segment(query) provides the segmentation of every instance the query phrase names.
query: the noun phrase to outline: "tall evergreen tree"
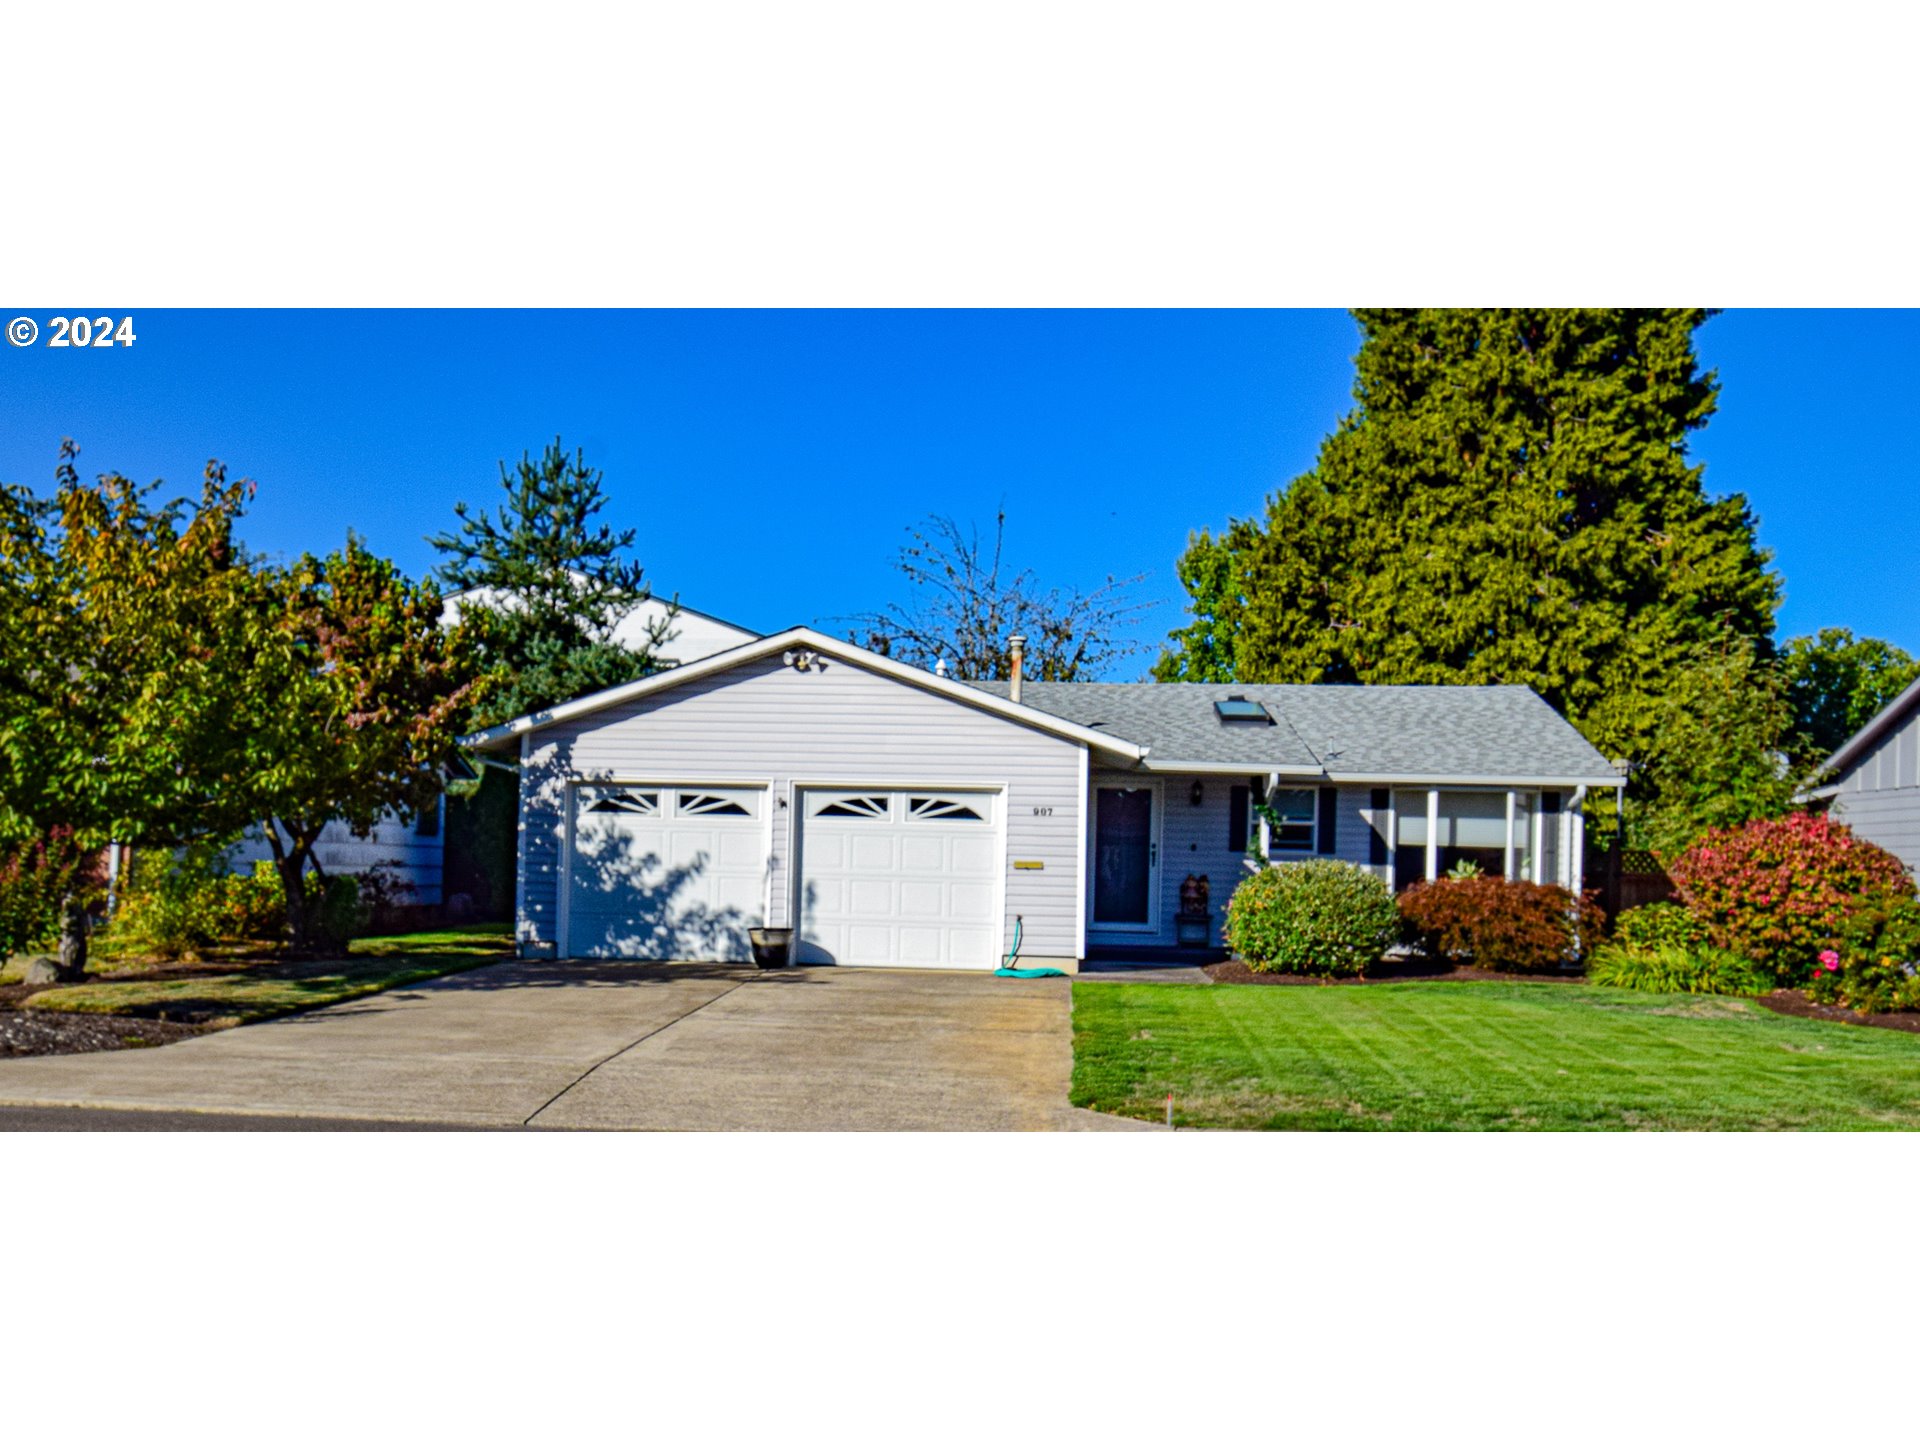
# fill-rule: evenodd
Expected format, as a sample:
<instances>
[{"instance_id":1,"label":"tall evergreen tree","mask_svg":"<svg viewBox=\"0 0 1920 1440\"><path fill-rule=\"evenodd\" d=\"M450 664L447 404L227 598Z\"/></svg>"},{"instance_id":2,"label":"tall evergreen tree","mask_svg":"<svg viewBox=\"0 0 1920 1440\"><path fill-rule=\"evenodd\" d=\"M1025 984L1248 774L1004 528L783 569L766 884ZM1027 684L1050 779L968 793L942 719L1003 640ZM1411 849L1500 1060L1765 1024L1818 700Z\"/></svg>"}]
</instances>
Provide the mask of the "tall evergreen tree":
<instances>
[{"instance_id":1,"label":"tall evergreen tree","mask_svg":"<svg viewBox=\"0 0 1920 1440\"><path fill-rule=\"evenodd\" d=\"M1701 310L1421 310L1357 310L1362 337L1353 410L1323 444L1316 467L1271 499L1264 525L1238 521L1222 539L1198 535L1181 566L1196 615L1158 667L1161 679L1234 678L1255 682L1529 683L1611 756L1650 758L1671 679L1702 650L1731 636L1752 641L1756 660L1769 661L1778 588L1744 497L1708 498L1686 440L1714 412L1717 378L1699 367L1692 337L1709 313Z\"/></svg>"},{"instance_id":2,"label":"tall evergreen tree","mask_svg":"<svg viewBox=\"0 0 1920 1440\"><path fill-rule=\"evenodd\" d=\"M587 464L581 451L568 454L557 437L538 460L524 453L513 472L500 465L505 502L494 512L474 511L463 501L455 505L458 530L427 538L445 557L437 573L449 590L466 594L459 602L496 682L476 721L494 723L645 676L657 668L656 649L671 638L674 609L650 624L644 642L635 649L613 639L616 626L652 596L640 564L629 557L637 532L595 521L607 502L600 471Z\"/></svg>"}]
</instances>

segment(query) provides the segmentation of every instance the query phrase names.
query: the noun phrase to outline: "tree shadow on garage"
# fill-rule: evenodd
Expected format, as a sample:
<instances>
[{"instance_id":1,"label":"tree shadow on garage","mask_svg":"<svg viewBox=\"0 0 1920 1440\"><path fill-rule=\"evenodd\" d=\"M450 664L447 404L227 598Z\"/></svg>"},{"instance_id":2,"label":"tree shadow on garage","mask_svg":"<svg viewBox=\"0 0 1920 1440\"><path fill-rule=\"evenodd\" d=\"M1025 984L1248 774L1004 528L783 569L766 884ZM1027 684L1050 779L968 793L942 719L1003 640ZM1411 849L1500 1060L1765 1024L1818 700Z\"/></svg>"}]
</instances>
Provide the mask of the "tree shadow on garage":
<instances>
[{"instance_id":1,"label":"tree shadow on garage","mask_svg":"<svg viewBox=\"0 0 1920 1440\"><path fill-rule=\"evenodd\" d=\"M688 889L706 873L710 858L703 852L685 865L671 866L629 834L604 832L579 838L571 858L566 948L598 959L741 962L752 959L746 931L759 920L737 906L714 906L687 898ZM583 916L580 903L582 892L606 900Z\"/></svg>"}]
</instances>

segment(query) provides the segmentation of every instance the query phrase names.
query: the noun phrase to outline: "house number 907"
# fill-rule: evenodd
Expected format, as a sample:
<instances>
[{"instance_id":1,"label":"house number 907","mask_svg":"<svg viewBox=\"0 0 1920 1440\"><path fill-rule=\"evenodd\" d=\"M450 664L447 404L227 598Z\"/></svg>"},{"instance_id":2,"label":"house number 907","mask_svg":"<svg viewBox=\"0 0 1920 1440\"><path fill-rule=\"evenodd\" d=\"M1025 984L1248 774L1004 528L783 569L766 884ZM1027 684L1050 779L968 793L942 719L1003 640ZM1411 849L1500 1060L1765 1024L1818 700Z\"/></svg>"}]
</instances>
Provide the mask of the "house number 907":
<instances>
[{"instance_id":1,"label":"house number 907","mask_svg":"<svg viewBox=\"0 0 1920 1440\"><path fill-rule=\"evenodd\" d=\"M1053 813L1053 807L1049 806L1033 806L1032 811L1033 816L1050 817Z\"/></svg>"}]
</instances>

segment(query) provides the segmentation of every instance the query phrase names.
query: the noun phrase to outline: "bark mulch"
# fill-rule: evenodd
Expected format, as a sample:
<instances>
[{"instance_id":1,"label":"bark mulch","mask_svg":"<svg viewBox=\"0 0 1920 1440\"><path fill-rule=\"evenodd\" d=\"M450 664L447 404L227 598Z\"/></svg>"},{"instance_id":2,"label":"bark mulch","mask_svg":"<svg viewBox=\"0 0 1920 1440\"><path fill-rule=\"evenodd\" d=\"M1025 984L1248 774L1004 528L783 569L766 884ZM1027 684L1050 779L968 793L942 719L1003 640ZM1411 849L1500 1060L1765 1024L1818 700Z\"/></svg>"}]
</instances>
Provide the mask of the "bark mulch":
<instances>
[{"instance_id":1,"label":"bark mulch","mask_svg":"<svg viewBox=\"0 0 1920 1440\"><path fill-rule=\"evenodd\" d=\"M0 986L0 1059L156 1047L203 1033L207 1026L160 1020L22 1009L19 1003L45 987L18 985Z\"/></svg>"},{"instance_id":2,"label":"bark mulch","mask_svg":"<svg viewBox=\"0 0 1920 1440\"><path fill-rule=\"evenodd\" d=\"M1780 990L1757 997L1758 1003L1775 1013L1788 1016L1891 1029L1920 1034L1920 1013L1902 1012L1879 1014L1863 1014L1840 1007L1824 1005L1812 1001L1804 992L1795 990Z\"/></svg>"},{"instance_id":3,"label":"bark mulch","mask_svg":"<svg viewBox=\"0 0 1920 1440\"><path fill-rule=\"evenodd\" d=\"M56 987L15 983L0 986L0 1059L155 1047L206 1033L211 1028L201 1017L182 1019L74 1013L26 1008L24 1002L42 990ZM245 967L168 965L111 975L89 974L87 984L101 984L231 972Z\"/></svg>"}]
</instances>

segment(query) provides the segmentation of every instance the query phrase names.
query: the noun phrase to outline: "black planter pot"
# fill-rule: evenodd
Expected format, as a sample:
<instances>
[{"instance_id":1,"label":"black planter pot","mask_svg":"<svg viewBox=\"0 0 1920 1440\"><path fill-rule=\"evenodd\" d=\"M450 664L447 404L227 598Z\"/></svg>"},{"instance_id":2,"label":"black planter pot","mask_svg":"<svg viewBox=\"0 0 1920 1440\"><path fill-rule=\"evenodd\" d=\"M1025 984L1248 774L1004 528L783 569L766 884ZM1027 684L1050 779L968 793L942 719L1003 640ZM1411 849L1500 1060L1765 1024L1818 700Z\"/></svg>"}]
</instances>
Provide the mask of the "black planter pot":
<instances>
[{"instance_id":1,"label":"black planter pot","mask_svg":"<svg viewBox=\"0 0 1920 1440\"><path fill-rule=\"evenodd\" d=\"M789 965L794 934L792 928L774 928L754 927L749 929L749 940L755 965L764 969L784 968Z\"/></svg>"}]
</instances>

